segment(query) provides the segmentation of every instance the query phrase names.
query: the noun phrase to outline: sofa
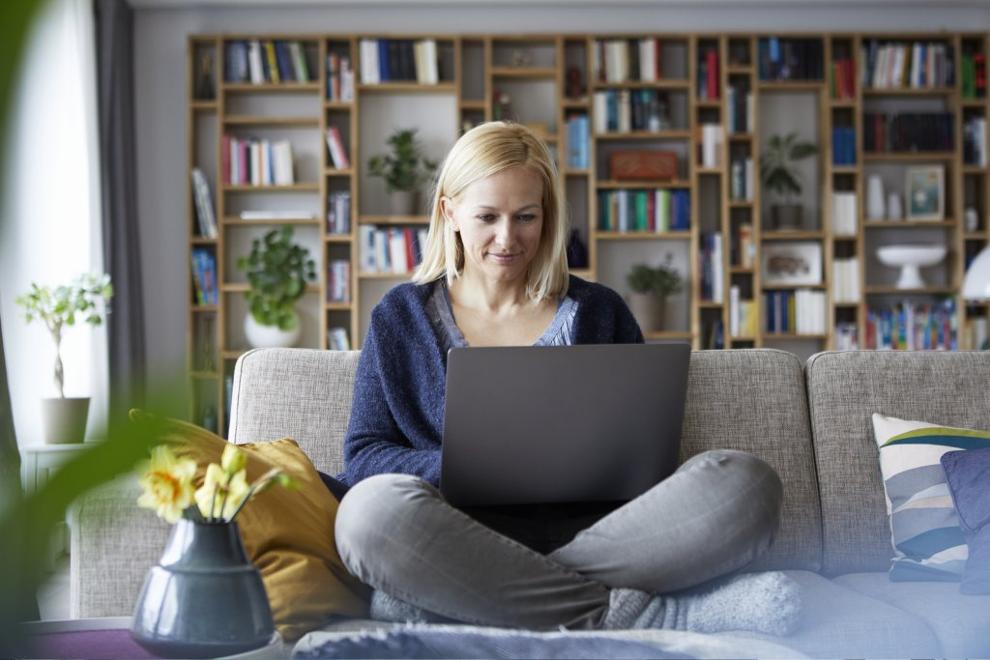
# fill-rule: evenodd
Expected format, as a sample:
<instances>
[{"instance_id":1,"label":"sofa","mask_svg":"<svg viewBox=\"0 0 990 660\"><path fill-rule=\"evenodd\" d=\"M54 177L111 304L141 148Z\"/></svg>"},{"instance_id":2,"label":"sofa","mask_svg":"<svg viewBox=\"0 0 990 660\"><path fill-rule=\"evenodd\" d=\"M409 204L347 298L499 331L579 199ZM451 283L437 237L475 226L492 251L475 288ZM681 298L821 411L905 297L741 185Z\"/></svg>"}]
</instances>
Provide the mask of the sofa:
<instances>
[{"instance_id":1,"label":"sofa","mask_svg":"<svg viewBox=\"0 0 990 660\"><path fill-rule=\"evenodd\" d=\"M981 429L990 428L990 352L823 352L803 363L792 353L768 349L693 352L691 359L682 436L682 459L715 447L751 451L775 468L783 481L785 498L779 532L769 552L745 570L784 570L803 587L804 611L797 631L784 639L733 630L719 635L773 642L813 657L990 657L990 596L960 595L958 582L890 582L887 572L893 555L871 413ZM335 474L342 469L342 443L347 425L359 352L330 352L300 349L260 349L242 355L235 366L229 437L234 443L293 437L323 472ZM71 598L74 617L130 615L147 568L159 558L169 527L135 505L137 485L119 483L98 490L76 504L71 529ZM339 631L388 626L382 622L352 621L335 624Z\"/></svg>"}]
</instances>

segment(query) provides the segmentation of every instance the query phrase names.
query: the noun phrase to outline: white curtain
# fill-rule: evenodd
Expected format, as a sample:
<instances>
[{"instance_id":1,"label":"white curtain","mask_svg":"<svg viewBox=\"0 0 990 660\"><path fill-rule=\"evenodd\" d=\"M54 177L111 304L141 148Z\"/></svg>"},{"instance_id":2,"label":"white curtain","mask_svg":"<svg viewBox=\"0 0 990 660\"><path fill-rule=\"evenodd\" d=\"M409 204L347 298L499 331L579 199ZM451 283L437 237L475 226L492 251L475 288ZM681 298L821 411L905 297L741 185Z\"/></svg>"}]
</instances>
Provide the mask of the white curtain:
<instances>
[{"instance_id":1,"label":"white curtain","mask_svg":"<svg viewBox=\"0 0 990 660\"><path fill-rule=\"evenodd\" d=\"M41 398L57 396L53 380L54 344L44 326L36 321L28 326L13 299L28 290L31 282L47 285L64 284L83 272L103 272L101 244L95 33L91 0L50 0L40 11L26 45L22 66L14 90L10 121L0 148L6 150L5 190L0 227L0 307L14 421L19 445L42 443ZM89 435L93 434L105 421L108 385L105 330L78 323L63 333L62 353L66 396L91 396Z\"/></svg>"}]
</instances>

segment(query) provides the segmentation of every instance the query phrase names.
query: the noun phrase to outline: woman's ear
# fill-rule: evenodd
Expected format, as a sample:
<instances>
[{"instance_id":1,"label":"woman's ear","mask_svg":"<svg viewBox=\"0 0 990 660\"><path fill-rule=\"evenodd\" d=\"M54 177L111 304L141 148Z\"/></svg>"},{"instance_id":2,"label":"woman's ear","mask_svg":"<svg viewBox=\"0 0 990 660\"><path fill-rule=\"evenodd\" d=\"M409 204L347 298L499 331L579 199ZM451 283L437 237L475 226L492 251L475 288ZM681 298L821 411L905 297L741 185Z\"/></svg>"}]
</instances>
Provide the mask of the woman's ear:
<instances>
[{"instance_id":1,"label":"woman's ear","mask_svg":"<svg viewBox=\"0 0 990 660\"><path fill-rule=\"evenodd\" d=\"M454 206L451 198L441 195L440 202L441 213L446 221L451 224L452 230L459 233L459 227L455 219Z\"/></svg>"}]
</instances>

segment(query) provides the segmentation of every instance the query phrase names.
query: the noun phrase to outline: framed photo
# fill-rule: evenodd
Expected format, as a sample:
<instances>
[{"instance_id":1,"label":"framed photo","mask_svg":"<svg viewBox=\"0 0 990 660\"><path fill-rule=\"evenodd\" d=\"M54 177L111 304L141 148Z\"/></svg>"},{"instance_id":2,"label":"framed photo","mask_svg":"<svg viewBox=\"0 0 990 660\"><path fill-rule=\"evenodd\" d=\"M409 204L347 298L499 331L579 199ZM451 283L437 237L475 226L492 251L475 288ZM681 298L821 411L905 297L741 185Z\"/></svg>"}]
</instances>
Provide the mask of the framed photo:
<instances>
[{"instance_id":1,"label":"framed photo","mask_svg":"<svg viewBox=\"0 0 990 660\"><path fill-rule=\"evenodd\" d=\"M777 241L764 243L762 247L762 281L766 286L787 285L817 285L822 283L822 244L817 242L808 242Z\"/></svg>"},{"instance_id":2,"label":"framed photo","mask_svg":"<svg viewBox=\"0 0 990 660\"><path fill-rule=\"evenodd\" d=\"M944 219L944 166L907 167L905 189L906 217L907 221L934 220L940 221Z\"/></svg>"}]
</instances>

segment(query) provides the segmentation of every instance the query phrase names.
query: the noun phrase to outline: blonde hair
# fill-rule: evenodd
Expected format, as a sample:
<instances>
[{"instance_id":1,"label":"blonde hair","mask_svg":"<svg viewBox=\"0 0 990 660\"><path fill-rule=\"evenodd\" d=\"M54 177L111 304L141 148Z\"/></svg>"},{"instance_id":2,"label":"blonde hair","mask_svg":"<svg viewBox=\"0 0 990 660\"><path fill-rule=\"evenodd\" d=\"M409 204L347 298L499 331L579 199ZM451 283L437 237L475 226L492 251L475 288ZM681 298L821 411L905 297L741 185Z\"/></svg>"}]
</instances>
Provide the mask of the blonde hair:
<instances>
[{"instance_id":1,"label":"blonde hair","mask_svg":"<svg viewBox=\"0 0 990 660\"><path fill-rule=\"evenodd\" d=\"M539 175L543 183L543 221L539 248L527 272L526 293L530 299L537 302L554 297L561 297L567 292L568 274L566 255L566 210L557 168L547 147L529 128L512 122L497 121L482 124L466 132L455 144L447 155L437 178L432 197L429 232L422 262L411 278L417 284L429 283L445 276L449 285L462 274L464 266L464 251L460 236L446 220L441 210L440 197L456 198L472 183L514 166L528 166Z\"/></svg>"}]
</instances>

